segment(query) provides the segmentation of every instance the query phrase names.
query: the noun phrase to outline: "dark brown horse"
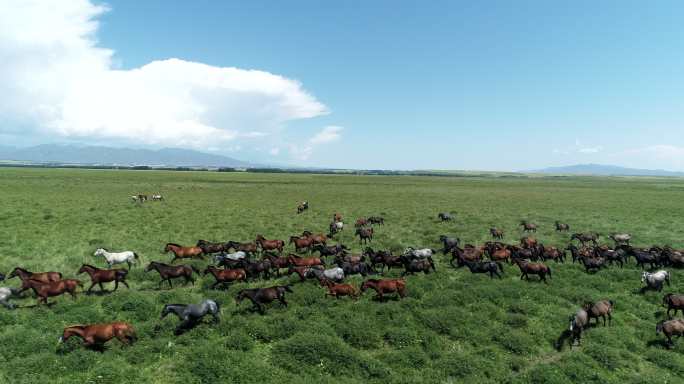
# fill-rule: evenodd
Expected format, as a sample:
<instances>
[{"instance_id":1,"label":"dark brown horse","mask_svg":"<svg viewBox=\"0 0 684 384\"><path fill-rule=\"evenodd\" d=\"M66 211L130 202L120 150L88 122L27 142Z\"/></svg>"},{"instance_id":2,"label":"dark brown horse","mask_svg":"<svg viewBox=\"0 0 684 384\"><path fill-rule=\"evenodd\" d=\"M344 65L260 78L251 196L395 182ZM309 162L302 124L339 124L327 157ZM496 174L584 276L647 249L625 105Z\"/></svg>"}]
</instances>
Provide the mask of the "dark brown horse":
<instances>
[{"instance_id":1,"label":"dark brown horse","mask_svg":"<svg viewBox=\"0 0 684 384\"><path fill-rule=\"evenodd\" d=\"M81 338L86 347L100 347L105 343L113 338L117 338L122 344L127 345L132 344L137 338L134 328L130 324L123 322L111 322L113 323L82 325L75 325L64 328L63 334L58 341L61 343L66 341L73 336L77 336Z\"/></svg>"},{"instance_id":2,"label":"dark brown horse","mask_svg":"<svg viewBox=\"0 0 684 384\"><path fill-rule=\"evenodd\" d=\"M287 308L287 303L285 299L285 292L293 292L288 284L285 286L275 286L266 288L244 289L239 292L236 298L236 305L239 305L245 297L252 302L254 308L262 314L266 313L265 312L264 304L277 300Z\"/></svg>"},{"instance_id":3,"label":"dark brown horse","mask_svg":"<svg viewBox=\"0 0 684 384\"><path fill-rule=\"evenodd\" d=\"M289 240L290 244L294 244L296 252L309 251L310 251L311 248L313 244L313 239L310 237L305 237L291 236Z\"/></svg>"},{"instance_id":4,"label":"dark brown horse","mask_svg":"<svg viewBox=\"0 0 684 384\"><path fill-rule=\"evenodd\" d=\"M326 245L326 243L328 239L326 235L321 233L322 234L313 234L309 231L305 231L302 233L302 237L308 237L312 239L313 241L313 245Z\"/></svg>"},{"instance_id":5,"label":"dark brown horse","mask_svg":"<svg viewBox=\"0 0 684 384\"><path fill-rule=\"evenodd\" d=\"M338 299L342 296L347 296L351 297L356 300L360 295L360 294L357 288L350 284L339 284L335 283L330 280L326 279L322 279L320 283L328 289L326 296L332 296Z\"/></svg>"},{"instance_id":6,"label":"dark brown horse","mask_svg":"<svg viewBox=\"0 0 684 384\"><path fill-rule=\"evenodd\" d=\"M191 282L194 286L194 280L192 276L193 271L199 274L199 271L194 266L186 265L179 265L175 266L153 261L145 268L145 273L155 269L159 274L161 278L159 284L159 288L165 280L169 283L170 288L172 288L172 284L171 279L184 277L186 283Z\"/></svg>"},{"instance_id":7,"label":"dark brown horse","mask_svg":"<svg viewBox=\"0 0 684 384\"><path fill-rule=\"evenodd\" d=\"M122 269L101 269L84 263L78 271L78 274L87 273L90 277L91 281L91 285L87 290L88 294L97 283L102 291L104 290L102 283L115 282L114 292L116 291L120 282L130 289L125 279L129 271Z\"/></svg>"},{"instance_id":8,"label":"dark brown horse","mask_svg":"<svg viewBox=\"0 0 684 384\"><path fill-rule=\"evenodd\" d=\"M523 231L528 232L536 232L537 230L537 225L533 223L524 220L518 225L523 227Z\"/></svg>"},{"instance_id":9,"label":"dark brown horse","mask_svg":"<svg viewBox=\"0 0 684 384\"><path fill-rule=\"evenodd\" d=\"M359 242L362 243L367 243L368 241L372 241L374 232L373 228L357 228L355 234L357 236L359 236Z\"/></svg>"},{"instance_id":10,"label":"dark brown horse","mask_svg":"<svg viewBox=\"0 0 684 384\"><path fill-rule=\"evenodd\" d=\"M220 284L228 284L237 281L246 281L246 273L244 269L220 269L213 266L209 266L204 270L203 274L211 273L214 277L216 281L210 288L213 289Z\"/></svg>"},{"instance_id":11,"label":"dark brown horse","mask_svg":"<svg viewBox=\"0 0 684 384\"><path fill-rule=\"evenodd\" d=\"M171 263L178 259L184 259L191 258L189 259L198 258L204 260L204 252L202 248L197 246L188 247L179 245L174 243L167 243L164 249L163 253L171 252L174 254L174 258L171 261Z\"/></svg>"},{"instance_id":12,"label":"dark brown horse","mask_svg":"<svg viewBox=\"0 0 684 384\"><path fill-rule=\"evenodd\" d=\"M404 279L370 279L363 282L361 287L361 291L364 292L369 288L375 290L377 294L376 297L377 299L382 300L385 294L397 292L400 299L406 296L406 283Z\"/></svg>"},{"instance_id":13,"label":"dark brown horse","mask_svg":"<svg viewBox=\"0 0 684 384\"><path fill-rule=\"evenodd\" d=\"M46 283L51 282L58 281L62 279L62 273L58 272L44 272L34 273L20 267L15 267L12 271L7 278L19 277L23 281L31 279L39 281ZM19 289L18 293L20 293L27 289L28 289L28 286Z\"/></svg>"},{"instance_id":14,"label":"dark brown horse","mask_svg":"<svg viewBox=\"0 0 684 384\"><path fill-rule=\"evenodd\" d=\"M222 252L226 251L226 244L224 243L215 243L204 240L198 240L196 246L201 248L204 254L209 254Z\"/></svg>"},{"instance_id":15,"label":"dark brown horse","mask_svg":"<svg viewBox=\"0 0 684 384\"><path fill-rule=\"evenodd\" d=\"M543 281L548 284L546 279L546 275L551 276L551 269L547 266L541 263L532 263L526 260L520 259L515 259L515 263L519 266L521 273L521 280L524 278L529 280L529 274L534 274L539 276L541 281Z\"/></svg>"},{"instance_id":16,"label":"dark brown horse","mask_svg":"<svg viewBox=\"0 0 684 384\"><path fill-rule=\"evenodd\" d=\"M308 267L316 265L325 265L325 262L321 258L317 257L309 257L303 258L293 254L288 254L288 260L291 266L297 266L309 266Z\"/></svg>"},{"instance_id":17,"label":"dark brown horse","mask_svg":"<svg viewBox=\"0 0 684 384\"><path fill-rule=\"evenodd\" d=\"M556 231L560 232L564 231L568 231L570 230L570 226L568 224L559 222L560 221L556 221L555 223Z\"/></svg>"},{"instance_id":18,"label":"dark brown horse","mask_svg":"<svg viewBox=\"0 0 684 384\"><path fill-rule=\"evenodd\" d=\"M230 241L226 243L226 251L230 251L230 249L237 251L241 251L246 253L250 255L255 254L258 250L257 244L254 242L246 243L242 243L234 241Z\"/></svg>"},{"instance_id":19,"label":"dark brown horse","mask_svg":"<svg viewBox=\"0 0 684 384\"><path fill-rule=\"evenodd\" d=\"M256 237L255 243L260 247L261 247L262 251L268 251L277 250L279 254L282 254L285 243L283 240L268 240L259 234Z\"/></svg>"},{"instance_id":20,"label":"dark brown horse","mask_svg":"<svg viewBox=\"0 0 684 384\"><path fill-rule=\"evenodd\" d=\"M261 260L266 260L270 261L272 267L275 271L277 276L279 277L280 275L280 269L287 268L291 265L290 264L288 257L278 257L271 255L264 255Z\"/></svg>"},{"instance_id":21,"label":"dark brown horse","mask_svg":"<svg viewBox=\"0 0 684 384\"><path fill-rule=\"evenodd\" d=\"M577 239L583 246L587 244L585 243L591 242L595 245L597 245L597 241L599 237L599 234L595 233L575 233L571 235L571 241Z\"/></svg>"},{"instance_id":22,"label":"dark brown horse","mask_svg":"<svg viewBox=\"0 0 684 384\"><path fill-rule=\"evenodd\" d=\"M48 305L47 298L61 295L65 293L69 293L75 301L76 297L76 290L78 286L83 287L83 284L78 280L72 279L68 279L46 283L38 280L29 279L22 281L22 287L32 288L38 298L38 305L42 303Z\"/></svg>"},{"instance_id":23,"label":"dark brown horse","mask_svg":"<svg viewBox=\"0 0 684 384\"><path fill-rule=\"evenodd\" d=\"M551 246L545 247L541 245L541 256L540 254L541 259L545 261L548 260L552 260L556 262L565 262L565 252L555 247Z\"/></svg>"}]
</instances>

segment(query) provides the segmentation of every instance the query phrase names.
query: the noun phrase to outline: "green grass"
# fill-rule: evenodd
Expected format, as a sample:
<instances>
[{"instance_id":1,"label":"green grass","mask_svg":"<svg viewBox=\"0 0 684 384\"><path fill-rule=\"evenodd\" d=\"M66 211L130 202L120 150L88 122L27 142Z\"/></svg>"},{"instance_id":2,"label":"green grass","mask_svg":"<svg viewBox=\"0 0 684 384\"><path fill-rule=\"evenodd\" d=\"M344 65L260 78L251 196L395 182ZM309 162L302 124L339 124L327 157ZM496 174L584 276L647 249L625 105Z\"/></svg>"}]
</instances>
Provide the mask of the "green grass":
<instances>
[{"instance_id":1,"label":"green grass","mask_svg":"<svg viewBox=\"0 0 684 384\"><path fill-rule=\"evenodd\" d=\"M239 288L287 283L288 279L240 284L219 292L207 289L213 280L208 275L193 286L157 290L158 276L135 266L128 280L132 289L101 296L58 297L54 306L0 311L0 383L219 383L307 382L316 383L415 383L419 382L520 383L667 383L684 381L684 342L679 342L673 350L665 350L655 334L655 323L664 316L659 293L638 294L640 274L632 262L624 269L612 268L589 276L577 264L552 265L551 285L520 281L518 270L506 265L503 281L450 268L440 254L436 274L407 277L409 297L401 301L374 302L369 293L358 301L326 299L323 290L310 282L295 284L289 308L270 306L265 317L248 311L246 303L237 308L233 299ZM568 222L574 231L631 232L637 245L668 244L684 249L684 180L673 179L605 178L454 178L264 174L188 172L0 169L0 271L7 273L17 264L36 271L57 270L72 278L82 262L104 265L91 254L98 247L136 250L144 261L171 259L160 251L166 242L193 244L199 239L248 241L259 232L268 238L285 239L304 230L325 231L334 211L343 213L347 227L340 240L359 252L351 224L358 216L383 215L387 225L376 227L375 247L399 251L408 246L438 247L439 234L456 235L466 242L479 244L489 239L488 228L494 224L506 230L506 241L515 241L522 235L516 226L522 218L540 224L539 239L546 244L565 246L570 235L554 233L554 220ZM57 340L66 324L127 320L136 327L140 340L135 346L124 348L115 340L103 354L84 349L76 338L58 349ZM580 348L554 347L567 325L567 319L583 301L609 298L617 302L613 326L588 329ZM211 297L223 305L220 325L204 324L181 336L172 336L177 319L158 320L163 303L195 302ZM163 192L168 202L134 205L128 197L137 192ZM663 292L684 292L683 271L674 271L672 285ZM456 211L458 220L447 225L435 221L438 211ZM312 208L303 215L295 215L296 201L309 200ZM22 306L34 305L35 299L30 295L15 301ZM3 283L17 287L18 279Z\"/></svg>"}]
</instances>

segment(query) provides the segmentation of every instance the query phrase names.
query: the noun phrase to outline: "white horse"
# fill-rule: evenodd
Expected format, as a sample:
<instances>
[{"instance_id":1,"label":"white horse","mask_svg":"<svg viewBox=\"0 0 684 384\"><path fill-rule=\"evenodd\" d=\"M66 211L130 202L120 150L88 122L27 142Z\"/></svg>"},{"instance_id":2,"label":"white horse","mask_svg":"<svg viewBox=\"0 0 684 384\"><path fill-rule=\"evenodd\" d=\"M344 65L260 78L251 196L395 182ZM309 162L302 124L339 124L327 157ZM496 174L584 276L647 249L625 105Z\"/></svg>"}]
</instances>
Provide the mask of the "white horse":
<instances>
[{"instance_id":1,"label":"white horse","mask_svg":"<svg viewBox=\"0 0 684 384\"><path fill-rule=\"evenodd\" d=\"M222 253L214 257L217 263L221 260L229 259L235 261L245 259L246 255L246 252L242 251L236 251L238 252L230 253Z\"/></svg>"},{"instance_id":2,"label":"white horse","mask_svg":"<svg viewBox=\"0 0 684 384\"><path fill-rule=\"evenodd\" d=\"M664 270L660 270L654 273L642 272L641 282L647 284L647 286L642 288L642 292L648 288L656 289L661 292L663 285L663 281L670 285L670 273Z\"/></svg>"},{"instance_id":3,"label":"white horse","mask_svg":"<svg viewBox=\"0 0 684 384\"><path fill-rule=\"evenodd\" d=\"M137 259L139 259L138 255L132 251L128 251L113 253L115 252L109 252L103 248L99 248L95 251L94 256L103 256L110 269L112 265L126 263L127 263L130 270L132 263L135 263Z\"/></svg>"},{"instance_id":4,"label":"white horse","mask_svg":"<svg viewBox=\"0 0 684 384\"><path fill-rule=\"evenodd\" d=\"M164 197L160 194L154 194L151 196L151 200L156 201L163 201L164 199Z\"/></svg>"},{"instance_id":5,"label":"white horse","mask_svg":"<svg viewBox=\"0 0 684 384\"><path fill-rule=\"evenodd\" d=\"M404 256L422 259L425 258L430 258L436 253L435 250L428 248L419 249L415 249L411 247L407 247L404 252Z\"/></svg>"},{"instance_id":6,"label":"white horse","mask_svg":"<svg viewBox=\"0 0 684 384\"><path fill-rule=\"evenodd\" d=\"M0 304L4 306L9 309L13 309L16 307L15 304L11 303L8 301L10 297L14 295L17 291L12 288L2 287L0 287Z\"/></svg>"}]
</instances>

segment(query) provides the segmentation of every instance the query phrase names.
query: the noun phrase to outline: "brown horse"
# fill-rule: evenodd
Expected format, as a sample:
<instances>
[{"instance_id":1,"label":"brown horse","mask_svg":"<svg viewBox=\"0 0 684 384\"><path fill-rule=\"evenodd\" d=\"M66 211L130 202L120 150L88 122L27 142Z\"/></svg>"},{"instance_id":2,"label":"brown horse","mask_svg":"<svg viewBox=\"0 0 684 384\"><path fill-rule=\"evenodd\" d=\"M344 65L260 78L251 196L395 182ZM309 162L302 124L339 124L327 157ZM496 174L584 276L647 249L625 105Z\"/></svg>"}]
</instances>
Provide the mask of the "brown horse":
<instances>
[{"instance_id":1,"label":"brown horse","mask_svg":"<svg viewBox=\"0 0 684 384\"><path fill-rule=\"evenodd\" d=\"M195 258L199 258L204 260L204 250L200 247L196 246L188 247L183 246L173 243L167 243L164 249L163 253L171 252L174 254L174 258L171 261L171 263L178 259Z\"/></svg>"},{"instance_id":2,"label":"brown horse","mask_svg":"<svg viewBox=\"0 0 684 384\"><path fill-rule=\"evenodd\" d=\"M493 250L491 250L487 253L489 253L490 260L497 262L501 262L505 261L509 263L510 263L512 254L511 250L507 248L496 248Z\"/></svg>"},{"instance_id":3,"label":"brown horse","mask_svg":"<svg viewBox=\"0 0 684 384\"><path fill-rule=\"evenodd\" d=\"M58 281L62 279L62 273L58 272L47 272L33 273L27 270L20 267L15 267L13 271L8 275L8 279L15 277L19 277L22 282L26 280L32 279L46 283L51 282ZM22 292L29 288L28 286L24 287L23 284L18 293Z\"/></svg>"},{"instance_id":4,"label":"brown horse","mask_svg":"<svg viewBox=\"0 0 684 384\"><path fill-rule=\"evenodd\" d=\"M667 347L671 348L674 344L672 340L672 336L681 337L684 333L684 319L680 319L666 320L668 321L663 320L656 325L656 334L664 333L667 339Z\"/></svg>"},{"instance_id":5,"label":"brown horse","mask_svg":"<svg viewBox=\"0 0 684 384\"><path fill-rule=\"evenodd\" d=\"M400 298L406 297L406 283L404 279L370 279L363 282L361 287L361 291L364 292L369 288L373 289L377 292L376 298L380 300L384 297L385 294L397 292Z\"/></svg>"},{"instance_id":6,"label":"brown horse","mask_svg":"<svg viewBox=\"0 0 684 384\"><path fill-rule=\"evenodd\" d=\"M476 262L481 261L484 247L477 248L469 244L465 244L464 249L457 247L452 248L452 257L450 261L450 265L454 267L460 267L464 265L463 262L465 261L472 262ZM454 261L457 261L457 265L454 264Z\"/></svg>"},{"instance_id":7,"label":"brown horse","mask_svg":"<svg viewBox=\"0 0 684 384\"><path fill-rule=\"evenodd\" d=\"M46 283L38 280L29 279L22 281L22 289L25 287L33 289L33 290L38 298L38 305L42 303L48 305L47 298L61 295L65 293L69 293L75 301L76 297L76 290L78 286L83 287L83 284L78 280L72 279L68 279Z\"/></svg>"},{"instance_id":8,"label":"brown horse","mask_svg":"<svg viewBox=\"0 0 684 384\"><path fill-rule=\"evenodd\" d=\"M336 212L333 217L333 222L340 222L344 219L343 218L341 214Z\"/></svg>"},{"instance_id":9,"label":"brown horse","mask_svg":"<svg viewBox=\"0 0 684 384\"><path fill-rule=\"evenodd\" d=\"M342 296L347 296L351 297L356 300L360 295L360 294L357 288L350 284L338 284L331 281L327 279L322 279L320 283L328 289L326 296L332 296L338 299Z\"/></svg>"},{"instance_id":10,"label":"brown horse","mask_svg":"<svg viewBox=\"0 0 684 384\"><path fill-rule=\"evenodd\" d=\"M313 245L326 245L327 240L328 240L326 235L324 234L313 234L309 231L304 231L302 235L304 237L308 237L312 239L313 241Z\"/></svg>"},{"instance_id":11,"label":"brown horse","mask_svg":"<svg viewBox=\"0 0 684 384\"><path fill-rule=\"evenodd\" d=\"M283 240L268 240L259 234L256 237L255 243L260 247L261 247L262 251L268 251L277 250L281 254L282 254L285 243Z\"/></svg>"},{"instance_id":12,"label":"brown horse","mask_svg":"<svg viewBox=\"0 0 684 384\"><path fill-rule=\"evenodd\" d=\"M306 266L308 267L316 265L325 265L325 262L321 258L317 257L309 257L303 258L293 254L288 254L288 260L291 266Z\"/></svg>"},{"instance_id":13,"label":"brown horse","mask_svg":"<svg viewBox=\"0 0 684 384\"><path fill-rule=\"evenodd\" d=\"M535 249L538 244L538 240L533 237L527 236L520 239L520 246L526 249Z\"/></svg>"},{"instance_id":14,"label":"brown horse","mask_svg":"<svg viewBox=\"0 0 684 384\"><path fill-rule=\"evenodd\" d=\"M208 266L203 272L204 276L205 275L210 272L214 277L216 281L210 288L213 289L220 284L228 284L237 281L245 281L247 277L244 269L220 269L213 266Z\"/></svg>"},{"instance_id":15,"label":"brown horse","mask_svg":"<svg viewBox=\"0 0 684 384\"><path fill-rule=\"evenodd\" d=\"M523 231L526 232L536 232L537 230L537 225L533 223L523 220L522 222L518 225L523 227Z\"/></svg>"},{"instance_id":16,"label":"brown horse","mask_svg":"<svg viewBox=\"0 0 684 384\"><path fill-rule=\"evenodd\" d=\"M301 250L310 251L311 248L313 244L313 239L309 237L305 237L291 236L289 240L290 244L294 244L296 252L301 252L303 251Z\"/></svg>"},{"instance_id":17,"label":"brown horse","mask_svg":"<svg viewBox=\"0 0 684 384\"><path fill-rule=\"evenodd\" d=\"M257 243L253 242L247 243L241 243L234 241L230 241L226 243L226 251L228 251L232 248L236 251L241 251L246 253L250 255L255 254L258 250Z\"/></svg>"},{"instance_id":18,"label":"brown horse","mask_svg":"<svg viewBox=\"0 0 684 384\"><path fill-rule=\"evenodd\" d=\"M684 315L684 295L668 293L663 298L663 306L667 306L668 308L667 312L667 316L670 317L670 311L674 309L674 315L676 315L678 310L681 310Z\"/></svg>"},{"instance_id":19,"label":"brown horse","mask_svg":"<svg viewBox=\"0 0 684 384\"><path fill-rule=\"evenodd\" d=\"M551 277L551 269L547 266L541 263L532 263L526 260L520 259L515 259L515 263L519 266L521 273L521 280L524 278L529 280L529 274L534 274L539 276L541 281L543 281L548 284L548 282L546 279L546 275L550 275L548 276Z\"/></svg>"},{"instance_id":20,"label":"brown horse","mask_svg":"<svg viewBox=\"0 0 684 384\"><path fill-rule=\"evenodd\" d=\"M490 228L490 233L493 238L498 239L503 239L504 237L504 232L501 230L494 227Z\"/></svg>"},{"instance_id":21,"label":"brown horse","mask_svg":"<svg viewBox=\"0 0 684 384\"><path fill-rule=\"evenodd\" d=\"M553 260L556 262L565 262L565 252L560 250L557 248L552 246L546 247L541 246L541 256L542 260Z\"/></svg>"},{"instance_id":22,"label":"brown horse","mask_svg":"<svg viewBox=\"0 0 684 384\"><path fill-rule=\"evenodd\" d=\"M123 322L113 322L111 323L84 325L75 325L64 328L63 334L58 341L61 343L66 341L73 336L77 336L81 338L86 347L100 347L105 343L113 338L117 338L122 344L127 345L132 344L137 338L134 328L130 324Z\"/></svg>"},{"instance_id":23,"label":"brown horse","mask_svg":"<svg viewBox=\"0 0 684 384\"><path fill-rule=\"evenodd\" d=\"M129 271L122 269L100 269L91 265L83 264L77 274L86 273L91 277L91 286L87 289L88 294L97 283L102 291L104 292L103 283L115 281L115 285L114 292L118 289L119 282L123 283L126 287L130 289L125 279Z\"/></svg>"},{"instance_id":24,"label":"brown horse","mask_svg":"<svg viewBox=\"0 0 684 384\"><path fill-rule=\"evenodd\" d=\"M568 224L559 222L560 221L556 221L555 223L556 231L560 232L564 231L568 231L570 230L570 226Z\"/></svg>"},{"instance_id":25,"label":"brown horse","mask_svg":"<svg viewBox=\"0 0 684 384\"><path fill-rule=\"evenodd\" d=\"M220 243L215 243L200 239L197 243L196 246L201 248L204 253L207 254L222 252L226 250L226 244L224 243L218 242Z\"/></svg>"},{"instance_id":26,"label":"brown horse","mask_svg":"<svg viewBox=\"0 0 684 384\"><path fill-rule=\"evenodd\" d=\"M159 284L159 288L165 280L169 283L170 288L172 288L172 284L171 279L184 277L186 283L191 282L194 286L194 280L192 276L193 271L199 274L199 271L194 266L186 265L181 265L175 266L152 261L145 269L145 273L155 269L159 274L161 278Z\"/></svg>"},{"instance_id":27,"label":"brown horse","mask_svg":"<svg viewBox=\"0 0 684 384\"><path fill-rule=\"evenodd\" d=\"M359 240L360 244L362 243L366 243L373 240L374 229L372 228L357 228L355 234L355 236L359 236Z\"/></svg>"},{"instance_id":28,"label":"brown horse","mask_svg":"<svg viewBox=\"0 0 684 384\"><path fill-rule=\"evenodd\" d=\"M265 288L244 289L239 292L236 298L236 305L239 305L245 297L252 302L254 308L259 311L263 315L265 312L264 304L277 300L286 307L288 305L285 299L285 293L288 292L292 293L291 286L287 285L285 286L276 286Z\"/></svg>"},{"instance_id":29,"label":"brown horse","mask_svg":"<svg viewBox=\"0 0 684 384\"><path fill-rule=\"evenodd\" d=\"M355 223L355 227L357 228L365 226L369 224L368 220L365 218L358 218Z\"/></svg>"},{"instance_id":30,"label":"brown horse","mask_svg":"<svg viewBox=\"0 0 684 384\"><path fill-rule=\"evenodd\" d=\"M594 303L589 302L584 304L583 309L587 312L589 321L590 322L592 318L596 318L596 324L597 326L599 321L598 319L600 316L603 320L604 327L606 324L606 315L608 318L608 324L612 323L612 314L614 303L612 300L601 300Z\"/></svg>"}]
</instances>

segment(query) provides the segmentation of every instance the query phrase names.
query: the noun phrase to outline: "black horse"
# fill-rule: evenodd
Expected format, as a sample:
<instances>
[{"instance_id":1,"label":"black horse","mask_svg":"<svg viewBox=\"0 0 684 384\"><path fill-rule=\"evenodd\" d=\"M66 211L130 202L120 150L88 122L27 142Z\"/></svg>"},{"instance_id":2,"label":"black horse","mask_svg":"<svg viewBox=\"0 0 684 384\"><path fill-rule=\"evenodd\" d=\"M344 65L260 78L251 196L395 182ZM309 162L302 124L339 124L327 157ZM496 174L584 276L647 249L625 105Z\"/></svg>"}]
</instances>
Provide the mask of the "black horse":
<instances>
[{"instance_id":1,"label":"black horse","mask_svg":"<svg viewBox=\"0 0 684 384\"><path fill-rule=\"evenodd\" d=\"M380 216L371 216L367 218L367 221L371 224L375 224L384 225L384 218Z\"/></svg>"},{"instance_id":2,"label":"black horse","mask_svg":"<svg viewBox=\"0 0 684 384\"><path fill-rule=\"evenodd\" d=\"M336 256L339 254L346 254L348 249L345 245L339 244L330 246L326 246L322 244L318 244L312 247L312 252L318 251L321 257L326 256Z\"/></svg>"},{"instance_id":3,"label":"black horse","mask_svg":"<svg viewBox=\"0 0 684 384\"><path fill-rule=\"evenodd\" d=\"M264 304L270 303L277 300L287 308L287 303L285 299L285 292L293 292L288 284L285 286L276 286L265 288L244 289L240 291L236 297L236 304L239 305L245 297L252 302L253 308L259 311L262 315L265 314L265 309Z\"/></svg>"},{"instance_id":4,"label":"black horse","mask_svg":"<svg viewBox=\"0 0 684 384\"><path fill-rule=\"evenodd\" d=\"M220 321L219 317L220 311L219 306L214 300L205 300L198 304L191 304L187 305L183 304L168 304L164 306L161 315L161 319L172 313L178 317L182 321L175 330L175 334L178 335L193 327L198 324L205 315L210 314L216 324Z\"/></svg>"},{"instance_id":5,"label":"black horse","mask_svg":"<svg viewBox=\"0 0 684 384\"><path fill-rule=\"evenodd\" d=\"M443 222L449 221L453 221L455 219L454 215L451 214L446 212L439 212L437 216L439 217L437 218Z\"/></svg>"},{"instance_id":6,"label":"black horse","mask_svg":"<svg viewBox=\"0 0 684 384\"><path fill-rule=\"evenodd\" d=\"M445 255L451 251L456 247L458 247L460 243L460 239L458 238L449 237L445 235L440 235L439 240L443 245L443 249L442 251L444 255Z\"/></svg>"},{"instance_id":7,"label":"black horse","mask_svg":"<svg viewBox=\"0 0 684 384\"><path fill-rule=\"evenodd\" d=\"M462 260L463 265L467 266L471 273L489 273L492 280L495 274L500 279L502 279L502 276L499 271L503 272L503 266L499 263L491 261L477 262L473 262L465 260Z\"/></svg>"},{"instance_id":8,"label":"black horse","mask_svg":"<svg viewBox=\"0 0 684 384\"><path fill-rule=\"evenodd\" d=\"M372 275L376 274L375 270L368 264L363 262L357 263L351 263L346 261L338 263L338 266L344 271L344 275L347 276L352 275L359 274L363 276Z\"/></svg>"},{"instance_id":9,"label":"black horse","mask_svg":"<svg viewBox=\"0 0 684 384\"><path fill-rule=\"evenodd\" d=\"M252 261L247 259L241 259L240 262L240 268L244 269L246 273L248 278L259 278L262 274L265 279L270 278L270 271L272 267L272 263L269 259L265 259L256 261Z\"/></svg>"}]
</instances>

